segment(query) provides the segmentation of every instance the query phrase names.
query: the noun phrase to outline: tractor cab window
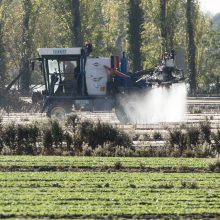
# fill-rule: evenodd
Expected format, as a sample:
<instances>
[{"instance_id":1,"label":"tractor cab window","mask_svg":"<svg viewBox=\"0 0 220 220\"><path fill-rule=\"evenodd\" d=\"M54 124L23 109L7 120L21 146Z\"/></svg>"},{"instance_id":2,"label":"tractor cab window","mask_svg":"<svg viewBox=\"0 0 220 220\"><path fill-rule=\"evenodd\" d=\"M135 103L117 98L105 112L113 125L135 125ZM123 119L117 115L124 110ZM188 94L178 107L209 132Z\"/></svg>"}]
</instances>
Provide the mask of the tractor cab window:
<instances>
[{"instance_id":1,"label":"tractor cab window","mask_svg":"<svg viewBox=\"0 0 220 220\"><path fill-rule=\"evenodd\" d=\"M78 90L78 77L79 73L78 68L79 70L77 61L71 60L48 60L48 69L49 75L48 79L50 87L51 94L56 96L57 95L62 95L69 96L76 95Z\"/></svg>"},{"instance_id":2,"label":"tractor cab window","mask_svg":"<svg viewBox=\"0 0 220 220\"><path fill-rule=\"evenodd\" d=\"M77 68L77 61L64 61L52 60L48 60L48 62L49 74L58 73L64 74L67 73L74 72L74 69Z\"/></svg>"},{"instance_id":3,"label":"tractor cab window","mask_svg":"<svg viewBox=\"0 0 220 220\"><path fill-rule=\"evenodd\" d=\"M48 60L48 64L49 74L58 73L59 69L58 62L57 60Z\"/></svg>"}]
</instances>

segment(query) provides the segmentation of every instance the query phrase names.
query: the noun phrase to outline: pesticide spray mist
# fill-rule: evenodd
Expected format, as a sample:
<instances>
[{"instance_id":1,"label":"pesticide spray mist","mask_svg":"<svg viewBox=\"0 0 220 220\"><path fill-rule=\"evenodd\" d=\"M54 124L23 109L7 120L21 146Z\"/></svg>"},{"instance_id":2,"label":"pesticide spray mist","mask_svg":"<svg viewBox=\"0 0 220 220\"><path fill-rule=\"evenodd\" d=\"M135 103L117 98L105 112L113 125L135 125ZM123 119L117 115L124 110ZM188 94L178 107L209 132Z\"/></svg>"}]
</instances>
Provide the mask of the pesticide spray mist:
<instances>
[{"instance_id":1,"label":"pesticide spray mist","mask_svg":"<svg viewBox=\"0 0 220 220\"><path fill-rule=\"evenodd\" d=\"M122 100L122 103L124 107L125 112L129 118L131 122L136 123L148 123L171 122L180 122L184 120L184 114L186 111L186 98L187 96L186 85L183 83L172 84L171 88L160 87L154 88L142 94L134 94L130 95Z\"/></svg>"}]
</instances>

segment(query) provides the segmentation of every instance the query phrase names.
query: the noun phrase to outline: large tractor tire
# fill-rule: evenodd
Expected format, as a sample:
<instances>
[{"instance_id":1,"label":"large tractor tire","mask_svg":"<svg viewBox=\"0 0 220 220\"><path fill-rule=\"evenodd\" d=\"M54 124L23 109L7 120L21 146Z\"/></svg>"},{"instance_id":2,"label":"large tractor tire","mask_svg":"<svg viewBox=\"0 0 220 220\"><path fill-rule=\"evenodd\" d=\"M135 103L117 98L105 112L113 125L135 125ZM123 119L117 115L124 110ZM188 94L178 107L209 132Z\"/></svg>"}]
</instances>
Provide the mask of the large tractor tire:
<instances>
[{"instance_id":1,"label":"large tractor tire","mask_svg":"<svg viewBox=\"0 0 220 220\"><path fill-rule=\"evenodd\" d=\"M71 109L70 108L65 106L59 105L55 104L57 105L50 105L47 111L47 116L51 118L51 119L60 120L58 121L63 121L67 118L67 114L71 112Z\"/></svg>"},{"instance_id":2,"label":"large tractor tire","mask_svg":"<svg viewBox=\"0 0 220 220\"><path fill-rule=\"evenodd\" d=\"M122 105L121 103L117 105L115 109L115 113L118 119L121 123L127 124L131 123L135 123L137 122L137 118L138 114L136 109L135 108L135 102L127 101L129 102L127 102Z\"/></svg>"},{"instance_id":3,"label":"large tractor tire","mask_svg":"<svg viewBox=\"0 0 220 220\"><path fill-rule=\"evenodd\" d=\"M129 119L126 113L125 112L124 107L120 104L116 106L115 109L115 113L118 119L121 123L125 124L129 123Z\"/></svg>"}]
</instances>

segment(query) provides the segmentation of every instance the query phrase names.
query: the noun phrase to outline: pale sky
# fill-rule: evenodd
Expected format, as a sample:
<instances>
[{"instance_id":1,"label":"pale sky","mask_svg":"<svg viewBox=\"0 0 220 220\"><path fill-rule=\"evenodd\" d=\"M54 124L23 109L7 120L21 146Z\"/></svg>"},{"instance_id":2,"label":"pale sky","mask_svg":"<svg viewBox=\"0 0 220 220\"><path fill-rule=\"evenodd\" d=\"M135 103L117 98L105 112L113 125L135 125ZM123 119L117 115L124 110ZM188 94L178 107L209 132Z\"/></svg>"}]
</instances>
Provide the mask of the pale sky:
<instances>
[{"instance_id":1,"label":"pale sky","mask_svg":"<svg viewBox=\"0 0 220 220\"><path fill-rule=\"evenodd\" d=\"M204 12L209 12L213 14L215 14L219 12L220 12L220 0L198 0L200 1L201 9Z\"/></svg>"}]
</instances>

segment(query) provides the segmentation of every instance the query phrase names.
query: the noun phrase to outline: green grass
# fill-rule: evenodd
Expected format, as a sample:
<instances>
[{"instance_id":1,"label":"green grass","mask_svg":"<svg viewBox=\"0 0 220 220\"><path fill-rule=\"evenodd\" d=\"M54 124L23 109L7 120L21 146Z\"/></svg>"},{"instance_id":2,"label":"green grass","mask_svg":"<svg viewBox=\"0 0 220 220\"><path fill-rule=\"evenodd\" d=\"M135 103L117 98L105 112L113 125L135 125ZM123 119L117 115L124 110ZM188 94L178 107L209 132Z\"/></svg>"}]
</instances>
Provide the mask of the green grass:
<instances>
[{"instance_id":1,"label":"green grass","mask_svg":"<svg viewBox=\"0 0 220 220\"><path fill-rule=\"evenodd\" d=\"M154 168L163 167L177 167L202 168L207 168L209 163L214 162L216 159L196 158L145 158L113 157L73 157L51 156L0 156L0 166L69 166L92 167L113 166L116 162L120 161L124 167L139 167L140 164L146 167L156 167Z\"/></svg>"},{"instance_id":2,"label":"green grass","mask_svg":"<svg viewBox=\"0 0 220 220\"><path fill-rule=\"evenodd\" d=\"M220 209L220 174L188 174L140 173L104 173L78 172L74 173L68 172L5 172L0 174L0 216L5 217L40 217L44 216L49 217L56 216L65 217L85 215L95 215L99 216L116 215L167 214L174 214L178 215L189 214L205 214L219 213ZM182 181L187 183L195 183L196 187L190 187L191 184L187 184L183 187Z\"/></svg>"}]
</instances>

